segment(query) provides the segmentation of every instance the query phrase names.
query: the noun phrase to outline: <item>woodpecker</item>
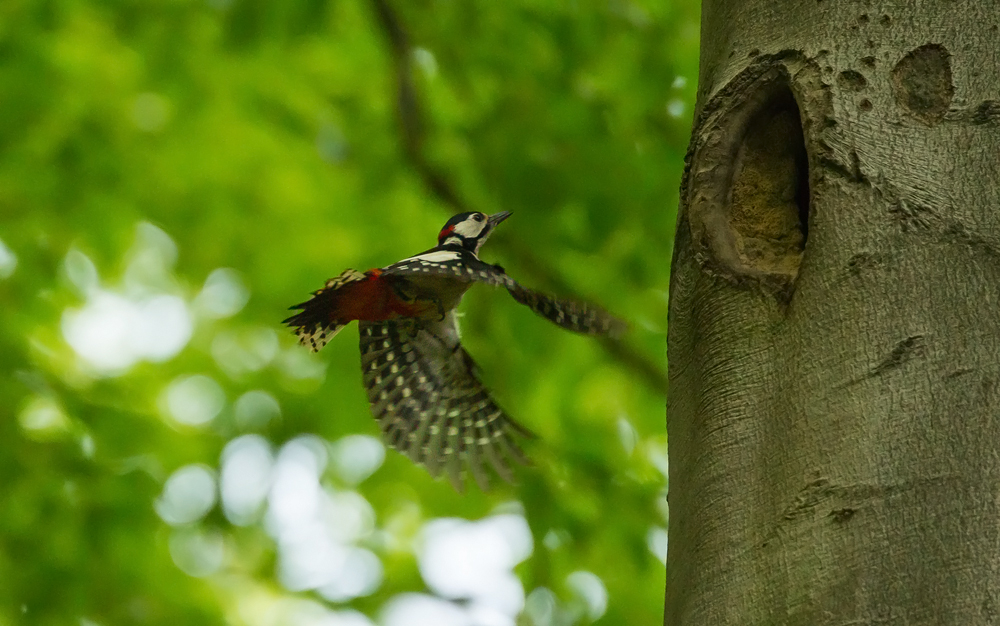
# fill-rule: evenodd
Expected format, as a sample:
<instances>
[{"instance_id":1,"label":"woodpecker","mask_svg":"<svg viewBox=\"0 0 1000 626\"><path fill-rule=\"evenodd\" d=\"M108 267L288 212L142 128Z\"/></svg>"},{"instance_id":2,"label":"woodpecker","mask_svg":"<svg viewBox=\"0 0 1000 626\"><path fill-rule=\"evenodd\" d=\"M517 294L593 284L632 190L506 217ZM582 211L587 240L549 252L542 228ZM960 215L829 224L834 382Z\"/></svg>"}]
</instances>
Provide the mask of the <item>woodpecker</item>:
<instances>
[{"instance_id":1,"label":"woodpecker","mask_svg":"<svg viewBox=\"0 0 1000 626\"><path fill-rule=\"evenodd\" d=\"M485 491L490 483L483 465L484 458L507 482L513 481L507 458L528 463L515 438L535 436L511 418L500 408L479 379L477 366L461 344L455 311L464 293L476 282L505 288L515 300L563 328L590 335L618 335L626 328L623 322L595 305L556 298L521 286L500 267L479 260L479 251L496 226L511 215L506 211L489 215L478 212L463 212L449 219L438 234L438 246L394 264L361 272L351 269L328 281L306 301L289 308L301 311L282 322L293 328L301 343L316 352L322 348L348 323L358 319L363 380L372 411L387 444L424 467L436 478L443 470L457 490L461 491L466 469L470 470L478 485Z\"/></svg>"}]
</instances>

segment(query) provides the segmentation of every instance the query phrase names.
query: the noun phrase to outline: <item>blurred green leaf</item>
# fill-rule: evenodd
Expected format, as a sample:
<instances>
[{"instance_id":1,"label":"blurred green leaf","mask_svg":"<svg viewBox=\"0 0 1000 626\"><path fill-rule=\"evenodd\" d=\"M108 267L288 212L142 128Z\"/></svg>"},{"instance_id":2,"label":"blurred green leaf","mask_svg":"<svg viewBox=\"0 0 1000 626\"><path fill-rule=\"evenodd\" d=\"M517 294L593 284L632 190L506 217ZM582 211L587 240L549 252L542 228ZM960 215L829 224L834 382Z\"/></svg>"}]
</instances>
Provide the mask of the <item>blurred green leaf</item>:
<instances>
[{"instance_id":1,"label":"blurred green leaf","mask_svg":"<svg viewBox=\"0 0 1000 626\"><path fill-rule=\"evenodd\" d=\"M343 269L381 266L429 247L453 208L430 188L406 149L399 120L392 46L371 4L322 0L282 3L248 0L7 0L0 7L0 517L0 624L293 624L377 616L403 592L430 593L415 554L424 523L443 516L477 520L496 512L523 514L533 535L533 554L515 567L529 601L519 624L587 623L595 616L594 579L607 591L603 624L640 624L660 620L664 570L650 546L664 520L666 435L662 391L630 363L594 340L566 334L488 287L474 289L463 304L463 338L502 406L540 436L526 445L535 465L518 470L518 484L459 494L391 450L375 461L353 435L378 436L359 379L356 329L349 328L315 357L278 324L287 308ZM392 5L409 38L411 67L425 121L422 156L470 207L515 212L482 253L528 285L593 299L629 319L633 329L621 349L663 371L667 281L677 193L696 82L698 14L693 2L550 2L468 3L422 0ZM381 561L382 581L371 594L340 599L334 585L289 587L289 535L278 532L275 473L315 462L327 533L345 532L355 502L370 502L373 525L345 543ZM183 489L223 489L206 515L196 506L193 521L163 513L164 503L196 496ZM201 467L199 477L164 495L168 479L184 467ZM378 467L357 485L341 465ZM233 512L233 492L248 498L243 517ZM226 470L236 450L248 465Z\"/></svg>"}]
</instances>

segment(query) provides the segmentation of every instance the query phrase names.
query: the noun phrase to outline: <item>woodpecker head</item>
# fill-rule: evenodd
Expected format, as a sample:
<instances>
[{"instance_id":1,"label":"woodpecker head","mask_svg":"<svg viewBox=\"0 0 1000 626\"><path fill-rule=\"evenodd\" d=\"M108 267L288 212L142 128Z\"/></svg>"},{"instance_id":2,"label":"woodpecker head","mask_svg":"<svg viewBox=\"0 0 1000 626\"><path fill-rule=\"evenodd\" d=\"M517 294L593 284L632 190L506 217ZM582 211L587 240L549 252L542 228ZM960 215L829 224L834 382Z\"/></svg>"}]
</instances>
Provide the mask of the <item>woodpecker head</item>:
<instances>
[{"instance_id":1,"label":"woodpecker head","mask_svg":"<svg viewBox=\"0 0 1000 626\"><path fill-rule=\"evenodd\" d=\"M476 254L497 224L498 224L511 215L509 211L504 211L488 216L484 213L474 212L463 213L453 216L444 226L440 232L438 240L439 246L448 245L459 245Z\"/></svg>"}]
</instances>

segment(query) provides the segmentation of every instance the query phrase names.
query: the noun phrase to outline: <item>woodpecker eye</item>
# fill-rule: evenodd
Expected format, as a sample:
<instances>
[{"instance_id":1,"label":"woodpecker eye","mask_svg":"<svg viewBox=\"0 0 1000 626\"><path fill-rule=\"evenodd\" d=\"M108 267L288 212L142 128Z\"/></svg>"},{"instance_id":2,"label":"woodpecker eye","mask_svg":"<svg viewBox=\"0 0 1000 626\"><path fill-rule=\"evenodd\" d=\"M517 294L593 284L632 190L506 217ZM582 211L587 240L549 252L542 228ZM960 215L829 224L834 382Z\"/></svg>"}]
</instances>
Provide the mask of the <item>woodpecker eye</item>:
<instances>
[{"instance_id":1,"label":"woodpecker eye","mask_svg":"<svg viewBox=\"0 0 1000 626\"><path fill-rule=\"evenodd\" d=\"M483 221L483 214L480 213L473 216L476 221Z\"/></svg>"}]
</instances>

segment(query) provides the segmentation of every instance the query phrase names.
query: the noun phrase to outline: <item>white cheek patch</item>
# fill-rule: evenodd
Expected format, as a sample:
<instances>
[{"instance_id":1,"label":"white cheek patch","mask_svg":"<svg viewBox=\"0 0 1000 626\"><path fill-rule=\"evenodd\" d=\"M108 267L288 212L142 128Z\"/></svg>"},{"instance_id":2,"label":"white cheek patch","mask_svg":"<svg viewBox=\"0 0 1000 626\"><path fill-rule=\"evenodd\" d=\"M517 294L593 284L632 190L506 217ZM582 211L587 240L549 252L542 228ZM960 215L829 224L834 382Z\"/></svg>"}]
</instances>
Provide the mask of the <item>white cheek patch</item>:
<instances>
[{"instance_id":1,"label":"white cheek patch","mask_svg":"<svg viewBox=\"0 0 1000 626\"><path fill-rule=\"evenodd\" d=\"M438 263L443 263L459 259L460 253L455 251L442 250L419 255L402 260L398 264L413 262Z\"/></svg>"},{"instance_id":2,"label":"white cheek patch","mask_svg":"<svg viewBox=\"0 0 1000 626\"><path fill-rule=\"evenodd\" d=\"M477 221L471 218L469 218L455 225L454 232L459 235L466 238L470 238L478 236L482 231L485 226L485 221Z\"/></svg>"}]
</instances>

